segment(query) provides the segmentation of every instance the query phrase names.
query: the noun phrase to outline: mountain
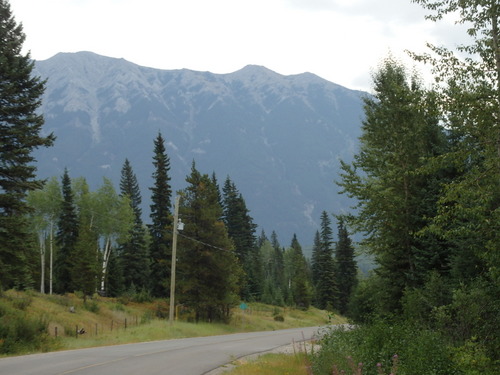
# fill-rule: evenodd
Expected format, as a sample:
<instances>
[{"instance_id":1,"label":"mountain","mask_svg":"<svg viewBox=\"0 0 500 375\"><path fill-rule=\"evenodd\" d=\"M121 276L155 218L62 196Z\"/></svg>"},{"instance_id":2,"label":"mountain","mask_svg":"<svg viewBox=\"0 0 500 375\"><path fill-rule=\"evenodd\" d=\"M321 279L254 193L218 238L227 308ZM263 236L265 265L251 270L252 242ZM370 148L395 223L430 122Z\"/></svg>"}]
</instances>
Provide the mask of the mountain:
<instances>
[{"instance_id":1,"label":"mountain","mask_svg":"<svg viewBox=\"0 0 500 375\"><path fill-rule=\"evenodd\" d=\"M48 80L41 109L45 117L44 132L52 132L58 137L54 147L37 151L39 177L61 176L66 166L72 177L84 176L93 188L100 186L103 176L111 178L118 190L121 169L125 158L129 159L140 184L144 205L144 219L148 223L152 172L153 141L160 130L165 139L171 166L172 186L174 191L186 187L185 179L194 160L200 172L216 175L221 186L228 174L243 195L255 223L269 235L275 229L283 246L288 246L295 232L303 245L312 243L322 210L338 213L349 206L344 196L338 196L334 180L338 178L339 159L350 160L356 148L361 126L363 92L350 90L309 73L285 76L260 66L249 65L234 73L224 74L186 70L161 70L139 66L123 59L105 57L88 52L58 54L48 60L36 61L34 73Z\"/></svg>"}]
</instances>

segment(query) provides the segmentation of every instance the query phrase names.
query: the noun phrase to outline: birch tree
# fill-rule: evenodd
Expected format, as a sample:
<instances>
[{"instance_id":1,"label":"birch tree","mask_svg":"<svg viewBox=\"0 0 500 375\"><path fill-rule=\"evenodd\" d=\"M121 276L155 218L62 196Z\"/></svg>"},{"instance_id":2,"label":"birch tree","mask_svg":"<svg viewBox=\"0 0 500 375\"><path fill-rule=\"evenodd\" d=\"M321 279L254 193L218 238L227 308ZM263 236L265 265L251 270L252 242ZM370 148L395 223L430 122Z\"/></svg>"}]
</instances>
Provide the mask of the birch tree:
<instances>
[{"instance_id":1,"label":"birch tree","mask_svg":"<svg viewBox=\"0 0 500 375\"><path fill-rule=\"evenodd\" d=\"M49 247L49 263L48 267L49 273L49 294L53 294L53 271L54 249L54 241L55 231L57 224L57 220L60 214L61 204L62 198L60 185L56 177L52 177L45 185L43 189L30 192L28 196L28 204L34 210L31 216L33 220L33 224L34 228L37 232L39 241L41 265L41 275L40 292L45 294L45 272L47 267L45 263L46 259L46 244L48 239Z\"/></svg>"},{"instance_id":2,"label":"birch tree","mask_svg":"<svg viewBox=\"0 0 500 375\"><path fill-rule=\"evenodd\" d=\"M105 281L111 253L114 246L124 241L129 237L134 221L134 213L130 203L130 199L126 196L119 196L116 191L112 183L108 178L103 178L103 184L97 191L95 196L96 212L96 225L99 236L99 242L102 259L102 267L100 287L101 291L105 291Z\"/></svg>"}]
</instances>

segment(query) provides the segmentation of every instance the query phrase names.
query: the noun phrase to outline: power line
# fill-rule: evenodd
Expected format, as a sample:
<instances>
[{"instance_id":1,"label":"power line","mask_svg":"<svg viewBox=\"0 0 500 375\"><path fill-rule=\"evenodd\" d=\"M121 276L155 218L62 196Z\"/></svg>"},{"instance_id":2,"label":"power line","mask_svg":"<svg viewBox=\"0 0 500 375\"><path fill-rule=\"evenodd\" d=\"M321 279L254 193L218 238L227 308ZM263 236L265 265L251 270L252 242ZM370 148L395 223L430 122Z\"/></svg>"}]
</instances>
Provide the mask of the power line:
<instances>
[{"instance_id":1,"label":"power line","mask_svg":"<svg viewBox=\"0 0 500 375\"><path fill-rule=\"evenodd\" d=\"M213 245L207 243L191 237L187 236L184 235L179 232L178 235L185 238L204 245L218 250L227 252L234 253L234 252L235 251L226 249Z\"/></svg>"}]
</instances>

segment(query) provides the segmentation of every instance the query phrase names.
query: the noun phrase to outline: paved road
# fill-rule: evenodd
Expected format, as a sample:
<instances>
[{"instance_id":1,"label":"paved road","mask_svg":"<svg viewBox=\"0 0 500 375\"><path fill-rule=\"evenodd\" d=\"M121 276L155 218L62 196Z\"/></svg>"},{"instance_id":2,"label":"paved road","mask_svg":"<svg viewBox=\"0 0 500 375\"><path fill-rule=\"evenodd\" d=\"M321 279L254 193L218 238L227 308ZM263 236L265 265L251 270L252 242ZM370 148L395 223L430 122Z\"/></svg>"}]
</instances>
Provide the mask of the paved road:
<instances>
[{"instance_id":1,"label":"paved road","mask_svg":"<svg viewBox=\"0 0 500 375\"><path fill-rule=\"evenodd\" d=\"M268 351L281 346L313 337L319 328L315 327L262 332L170 340L67 351L6 358L0 359L0 375L64 375L68 374L81 375L153 375L157 374L174 375L202 375L237 358L256 353Z\"/></svg>"}]
</instances>

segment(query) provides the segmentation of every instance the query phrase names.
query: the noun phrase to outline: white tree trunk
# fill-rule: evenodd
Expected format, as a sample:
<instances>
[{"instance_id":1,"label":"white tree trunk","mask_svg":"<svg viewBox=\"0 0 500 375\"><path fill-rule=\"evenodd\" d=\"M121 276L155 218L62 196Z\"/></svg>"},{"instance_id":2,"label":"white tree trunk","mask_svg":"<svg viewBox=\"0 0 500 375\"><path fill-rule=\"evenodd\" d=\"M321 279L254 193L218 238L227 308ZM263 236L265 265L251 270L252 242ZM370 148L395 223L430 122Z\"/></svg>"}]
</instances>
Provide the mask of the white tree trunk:
<instances>
[{"instance_id":1,"label":"white tree trunk","mask_svg":"<svg viewBox=\"0 0 500 375\"><path fill-rule=\"evenodd\" d=\"M111 239L109 236L106 240L104 248L103 257L102 269L101 282L101 291L105 291L105 282L106 274L110 256L111 250Z\"/></svg>"},{"instance_id":2,"label":"white tree trunk","mask_svg":"<svg viewBox=\"0 0 500 375\"><path fill-rule=\"evenodd\" d=\"M50 226L50 247L49 276L49 294L52 295L53 293L53 245L54 239L53 230L54 225L53 221L51 221Z\"/></svg>"},{"instance_id":3,"label":"white tree trunk","mask_svg":"<svg viewBox=\"0 0 500 375\"><path fill-rule=\"evenodd\" d=\"M41 275L40 288L40 292L41 294L45 294L45 251L46 253L45 244L45 235L44 231L40 231L39 236L41 267Z\"/></svg>"}]
</instances>

